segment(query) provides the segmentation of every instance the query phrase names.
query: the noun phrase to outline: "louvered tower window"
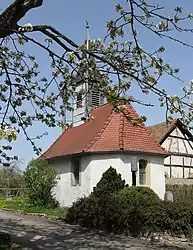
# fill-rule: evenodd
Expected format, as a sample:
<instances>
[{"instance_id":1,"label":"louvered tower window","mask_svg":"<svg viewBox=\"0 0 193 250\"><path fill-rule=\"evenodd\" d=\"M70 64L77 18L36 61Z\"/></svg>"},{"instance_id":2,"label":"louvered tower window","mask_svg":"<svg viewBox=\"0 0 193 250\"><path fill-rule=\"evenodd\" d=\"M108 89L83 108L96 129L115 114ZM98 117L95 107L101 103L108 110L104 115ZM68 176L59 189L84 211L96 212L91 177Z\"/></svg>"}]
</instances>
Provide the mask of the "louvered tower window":
<instances>
[{"instance_id":1,"label":"louvered tower window","mask_svg":"<svg viewBox=\"0 0 193 250\"><path fill-rule=\"evenodd\" d=\"M96 107L100 105L100 95L98 90L92 90L92 107Z\"/></svg>"},{"instance_id":2,"label":"louvered tower window","mask_svg":"<svg viewBox=\"0 0 193 250\"><path fill-rule=\"evenodd\" d=\"M81 108L82 106L82 92L81 92L77 93L77 95L76 104L77 108Z\"/></svg>"}]
</instances>

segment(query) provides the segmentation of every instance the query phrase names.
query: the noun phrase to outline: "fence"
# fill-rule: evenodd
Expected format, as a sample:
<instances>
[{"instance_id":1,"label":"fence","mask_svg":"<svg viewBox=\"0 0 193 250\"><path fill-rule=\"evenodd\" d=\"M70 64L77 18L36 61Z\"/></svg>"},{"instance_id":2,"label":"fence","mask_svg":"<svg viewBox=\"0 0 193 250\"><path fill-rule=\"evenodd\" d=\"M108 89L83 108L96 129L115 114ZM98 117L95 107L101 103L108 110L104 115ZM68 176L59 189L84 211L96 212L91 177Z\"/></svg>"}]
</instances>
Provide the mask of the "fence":
<instances>
[{"instance_id":1,"label":"fence","mask_svg":"<svg viewBox=\"0 0 193 250\"><path fill-rule=\"evenodd\" d=\"M25 196L26 194L27 188L0 188L0 196L1 196L5 197L10 195L11 196Z\"/></svg>"},{"instance_id":2,"label":"fence","mask_svg":"<svg viewBox=\"0 0 193 250\"><path fill-rule=\"evenodd\" d=\"M166 178L165 181L166 185L193 185L193 179L181 178Z\"/></svg>"}]
</instances>

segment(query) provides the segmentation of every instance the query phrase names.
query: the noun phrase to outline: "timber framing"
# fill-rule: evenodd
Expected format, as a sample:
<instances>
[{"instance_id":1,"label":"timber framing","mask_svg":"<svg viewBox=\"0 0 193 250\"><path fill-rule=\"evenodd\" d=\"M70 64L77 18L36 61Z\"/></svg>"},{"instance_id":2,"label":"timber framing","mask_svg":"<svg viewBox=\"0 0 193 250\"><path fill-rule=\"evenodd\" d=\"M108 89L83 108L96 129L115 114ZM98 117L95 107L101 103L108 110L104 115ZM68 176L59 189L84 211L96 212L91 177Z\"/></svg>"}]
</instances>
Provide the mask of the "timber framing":
<instances>
[{"instance_id":1,"label":"timber framing","mask_svg":"<svg viewBox=\"0 0 193 250\"><path fill-rule=\"evenodd\" d=\"M177 126L183 134L186 135L186 136L186 140L191 141L193 142L193 136L192 134L188 129L181 121L180 119L176 119L176 122L174 124L167 132L162 138L160 142L160 146L166 139L166 138L170 137L174 137L180 139L185 139L185 138L183 138L176 136L170 135L175 129Z\"/></svg>"}]
</instances>

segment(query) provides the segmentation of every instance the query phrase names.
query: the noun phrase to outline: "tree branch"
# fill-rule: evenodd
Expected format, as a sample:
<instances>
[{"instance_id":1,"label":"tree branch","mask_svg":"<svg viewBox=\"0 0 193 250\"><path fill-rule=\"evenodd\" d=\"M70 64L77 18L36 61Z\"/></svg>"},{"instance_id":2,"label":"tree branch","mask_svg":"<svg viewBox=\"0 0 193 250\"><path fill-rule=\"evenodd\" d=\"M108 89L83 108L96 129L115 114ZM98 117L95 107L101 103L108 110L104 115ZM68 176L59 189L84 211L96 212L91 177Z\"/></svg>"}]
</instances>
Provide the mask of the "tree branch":
<instances>
[{"instance_id":1,"label":"tree branch","mask_svg":"<svg viewBox=\"0 0 193 250\"><path fill-rule=\"evenodd\" d=\"M42 6L43 2L43 0L15 0L0 16L0 38L3 38L14 33L15 31L13 30L18 30L19 27L18 22L19 21L24 17L27 12L34 8L36 8Z\"/></svg>"}]
</instances>

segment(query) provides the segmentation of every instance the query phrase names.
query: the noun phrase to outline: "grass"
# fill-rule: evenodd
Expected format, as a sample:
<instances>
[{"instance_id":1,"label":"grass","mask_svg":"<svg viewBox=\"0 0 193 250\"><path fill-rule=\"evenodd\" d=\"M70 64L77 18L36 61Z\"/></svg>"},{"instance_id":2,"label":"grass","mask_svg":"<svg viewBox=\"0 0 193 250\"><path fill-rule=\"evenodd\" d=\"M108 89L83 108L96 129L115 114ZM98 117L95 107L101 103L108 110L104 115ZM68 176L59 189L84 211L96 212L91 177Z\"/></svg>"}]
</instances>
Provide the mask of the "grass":
<instances>
[{"instance_id":1,"label":"grass","mask_svg":"<svg viewBox=\"0 0 193 250\"><path fill-rule=\"evenodd\" d=\"M8 245L6 246L7 245L3 246L0 245L0 250L20 250L25 249L20 246L15 244L11 244L9 247Z\"/></svg>"},{"instance_id":2,"label":"grass","mask_svg":"<svg viewBox=\"0 0 193 250\"><path fill-rule=\"evenodd\" d=\"M1 197L0 198L0 209L8 209L12 211L21 211L25 213L33 213L44 214L52 218L59 219L64 219L66 215L66 209L61 207L53 208L36 207L34 206L29 203L27 198L23 197L14 197L12 200L8 201L5 198Z\"/></svg>"}]
</instances>

